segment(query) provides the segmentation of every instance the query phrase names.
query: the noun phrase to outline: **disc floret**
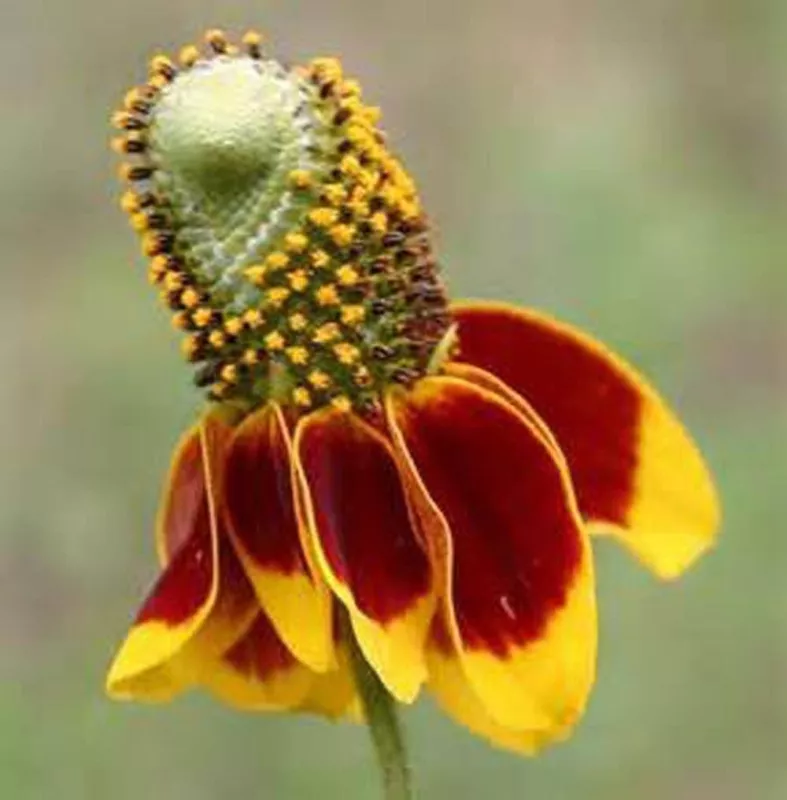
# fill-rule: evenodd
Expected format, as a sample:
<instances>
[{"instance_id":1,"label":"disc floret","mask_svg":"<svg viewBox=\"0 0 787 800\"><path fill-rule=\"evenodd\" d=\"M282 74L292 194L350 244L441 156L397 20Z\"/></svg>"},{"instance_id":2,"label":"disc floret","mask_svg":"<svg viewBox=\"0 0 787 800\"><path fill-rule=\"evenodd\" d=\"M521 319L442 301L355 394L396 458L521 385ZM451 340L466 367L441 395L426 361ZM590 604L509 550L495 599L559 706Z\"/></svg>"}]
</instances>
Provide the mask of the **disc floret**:
<instances>
[{"instance_id":1,"label":"disc floret","mask_svg":"<svg viewBox=\"0 0 787 800\"><path fill-rule=\"evenodd\" d=\"M115 149L129 157L120 170L122 179L132 185L120 200L150 260L148 276L173 314L173 326L185 332L183 354L197 366L195 382L215 400L233 400L253 407L273 398L300 411L326 405L363 410L375 407L383 390L393 383L410 384L425 374L451 323L426 221L414 183L387 145L378 125L380 111L363 103L358 82L346 78L337 59L320 58L303 67L288 68L263 53L261 36L247 32L238 48L216 30L206 33L204 50L189 45L180 52L179 65L162 54L151 59L149 82L130 91L112 122L124 132L114 142Z\"/></svg>"}]
</instances>

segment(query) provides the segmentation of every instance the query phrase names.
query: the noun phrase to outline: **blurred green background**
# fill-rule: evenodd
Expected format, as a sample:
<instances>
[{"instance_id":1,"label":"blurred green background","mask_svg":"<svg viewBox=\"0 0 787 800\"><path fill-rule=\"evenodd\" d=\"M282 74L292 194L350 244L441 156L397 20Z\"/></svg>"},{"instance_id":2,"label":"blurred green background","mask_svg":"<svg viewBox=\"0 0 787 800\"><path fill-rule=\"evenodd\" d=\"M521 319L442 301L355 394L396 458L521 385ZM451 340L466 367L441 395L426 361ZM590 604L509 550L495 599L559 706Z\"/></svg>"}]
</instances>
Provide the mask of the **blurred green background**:
<instances>
[{"instance_id":1,"label":"blurred green background","mask_svg":"<svg viewBox=\"0 0 787 800\"><path fill-rule=\"evenodd\" d=\"M0 13L0 231L3 247L0 305L0 433L5 453L0 469L0 795L10 800L376 797L376 777L364 730L314 719L242 716L197 695L160 709L113 704L101 694L105 668L155 567L150 529L169 450L199 405L169 326L146 283L142 258L116 203L115 162L107 147L109 114L157 48L175 49L215 23L237 33L252 24L269 32L284 57L339 54L385 111L386 129L416 177L437 225L449 282L455 294L506 298L547 309L598 334L646 370L682 412L717 473L727 514L721 547L678 584L663 587L610 544L598 546L602 634L598 684L586 718L570 742L533 761L498 752L445 720L427 699L406 714L421 798L548 798L552 800L777 800L787 797L787 350L787 5L783 0L519 1L400 0L386 4L353 0L281 2L6 0Z\"/></svg>"}]
</instances>

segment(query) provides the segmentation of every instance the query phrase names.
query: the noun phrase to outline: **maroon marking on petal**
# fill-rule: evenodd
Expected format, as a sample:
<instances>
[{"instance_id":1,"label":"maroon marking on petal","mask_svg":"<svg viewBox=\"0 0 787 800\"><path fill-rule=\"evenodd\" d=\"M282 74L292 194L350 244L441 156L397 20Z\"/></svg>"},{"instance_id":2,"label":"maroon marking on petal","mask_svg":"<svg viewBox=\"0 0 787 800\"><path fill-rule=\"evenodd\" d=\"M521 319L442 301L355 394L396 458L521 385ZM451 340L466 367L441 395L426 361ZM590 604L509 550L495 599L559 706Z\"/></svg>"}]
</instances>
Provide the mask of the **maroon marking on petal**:
<instances>
[{"instance_id":1,"label":"maroon marking on petal","mask_svg":"<svg viewBox=\"0 0 787 800\"><path fill-rule=\"evenodd\" d=\"M641 402L640 389L599 350L593 348L566 327L548 320L499 305L458 307L454 312L459 328L460 360L489 370L529 401L550 427L569 462L581 512L585 518L623 524L634 497Z\"/></svg>"},{"instance_id":2,"label":"maroon marking on petal","mask_svg":"<svg viewBox=\"0 0 787 800\"><path fill-rule=\"evenodd\" d=\"M207 506L205 502L205 480L199 429L195 428L179 445L174 455L162 500L163 510L159 523L162 527L162 542L167 557L171 558L189 538L194 530L206 525Z\"/></svg>"},{"instance_id":3,"label":"maroon marking on petal","mask_svg":"<svg viewBox=\"0 0 787 800\"><path fill-rule=\"evenodd\" d=\"M210 534L207 524L207 513L201 516L203 524L199 525L188 540L174 555L154 586L138 615L137 623L156 621L172 626L184 622L197 613L210 596L213 573L213 559Z\"/></svg>"},{"instance_id":4,"label":"maroon marking on petal","mask_svg":"<svg viewBox=\"0 0 787 800\"><path fill-rule=\"evenodd\" d=\"M274 411L269 407L253 415L239 427L232 442L226 463L224 499L228 521L239 542L248 554L263 567L274 569L285 574L291 574L297 571L309 574L302 555L293 501L290 471L290 457L284 432Z\"/></svg>"},{"instance_id":5,"label":"maroon marking on petal","mask_svg":"<svg viewBox=\"0 0 787 800\"><path fill-rule=\"evenodd\" d=\"M360 610L369 616L383 623L398 616L430 589L430 574L427 559L414 534L397 468L383 438L358 419L339 412L316 415L305 422L300 443L300 459L309 485L322 548L337 578L348 585Z\"/></svg>"},{"instance_id":6,"label":"maroon marking on petal","mask_svg":"<svg viewBox=\"0 0 787 800\"><path fill-rule=\"evenodd\" d=\"M264 613L260 612L255 619L247 633L225 654L224 658L240 673L257 677L263 679L275 672L295 666L298 663L278 637L271 623Z\"/></svg>"},{"instance_id":7,"label":"maroon marking on petal","mask_svg":"<svg viewBox=\"0 0 787 800\"><path fill-rule=\"evenodd\" d=\"M138 615L137 622L157 621L174 626L192 617L210 598L214 574L214 534L221 552L225 546L221 541L225 536L223 531L212 529L212 515L207 492L209 473L216 493L220 492L224 454L229 428L216 418L206 417L189 437L179 447L170 473L163 517L169 560ZM221 566L225 566L225 559L220 557Z\"/></svg>"},{"instance_id":8,"label":"maroon marking on petal","mask_svg":"<svg viewBox=\"0 0 787 800\"><path fill-rule=\"evenodd\" d=\"M511 646L538 639L552 615L563 606L582 558L581 535L569 506L559 470L548 448L509 406L471 385L455 379L427 379L399 403L397 418L408 448L428 492L443 513L450 528L454 552L452 600L461 637L466 647L489 650L504 658Z\"/></svg>"}]
</instances>

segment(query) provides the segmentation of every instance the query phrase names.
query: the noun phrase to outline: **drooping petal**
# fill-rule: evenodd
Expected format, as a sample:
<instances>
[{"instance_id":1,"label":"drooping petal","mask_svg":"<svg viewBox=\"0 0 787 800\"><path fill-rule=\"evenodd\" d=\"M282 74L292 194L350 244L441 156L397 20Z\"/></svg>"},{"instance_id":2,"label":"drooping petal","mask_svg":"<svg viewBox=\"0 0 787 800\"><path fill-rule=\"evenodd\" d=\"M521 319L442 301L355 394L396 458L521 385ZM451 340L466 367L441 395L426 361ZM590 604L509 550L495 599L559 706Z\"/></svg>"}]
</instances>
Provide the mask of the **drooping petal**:
<instances>
[{"instance_id":1,"label":"drooping petal","mask_svg":"<svg viewBox=\"0 0 787 800\"><path fill-rule=\"evenodd\" d=\"M168 525L160 542L180 542L172 552L165 546L161 551L165 565L112 664L107 680L108 693L116 698L158 700L168 699L196 681L205 662L231 645L250 624L254 613L253 594L219 524L214 501L229 430L216 416L206 416L179 450L175 468L171 471L164 518Z\"/></svg>"},{"instance_id":2,"label":"drooping petal","mask_svg":"<svg viewBox=\"0 0 787 800\"><path fill-rule=\"evenodd\" d=\"M352 676L340 649L338 665L325 672L315 672L295 658L280 638L270 619L261 610L244 636L205 672L202 683L212 693L224 702L237 708L249 711L308 711L332 718L338 718L349 714L356 699Z\"/></svg>"},{"instance_id":3,"label":"drooping petal","mask_svg":"<svg viewBox=\"0 0 787 800\"><path fill-rule=\"evenodd\" d=\"M203 684L225 702L239 708L251 710L267 710L290 709L302 701L308 691L313 673L296 659L280 639L270 620L263 612L259 612L246 634L233 645L204 675Z\"/></svg>"},{"instance_id":4,"label":"drooping petal","mask_svg":"<svg viewBox=\"0 0 787 800\"><path fill-rule=\"evenodd\" d=\"M160 564L164 567L188 540L195 529L200 526L199 516L207 513L205 489L205 472L202 455L201 420L182 436L173 453L156 520L156 549Z\"/></svg>"},{"instance_id":5,"label":"drooping petal","mask_svg":"<svg viewBox=\"0 0 787 800\"><path fill-rule=\"evenodd\" d=\"M315 673L308 692L299 705L296 710L315 714L336 720L341 718L346 721L363 722L363 713L360 699L357 692L348 656L343 646L337 645L336 657L336 666L325 673Z\"/></svg>"},{"instance_id":6,"label":"drooping petal","mask_svg":"<svg viewBox=\"0 0 787 800\"><path fill-rule=\"evenodd\" d=\"M444 365L444 374L468 382L488 391L505 401L526 418L559 456L563 455L559 445L552 432L535 410L525 399L492 373L468 363L460 362L449 362Z\"/></svg>"},{"instance_id":7,"label":"drooping petal","mask_svg":"<svg viewBox=\"0 0 787 800\"><path fill-rule=\"evenodd\" d=\"M389 442L376 430L354 415L329 409L311 414L300 422L295 434L296 471L300 485L304 519L313 538L317 555L330 587L349 610L353 628L364 655L394 696L404 702L412 701L425 677L424 643L436 602L428 561L418 541Z\"/></svg>"},{"instance_id":8,"label":"drooping petal","mask_svg":"<svg viewBox=\"0 0 787 800\"><path fill-rule=\"evenodd\" d=\"M453 308L459 327L460 359L492 372L533 405L554 434L569 463L581 511L595 531L613 533L662 578L676 577L712 544L719 524L720 512L713 481L694 443L665 403L634 369L586 334L543 315L502 304L470 303Z\"/></svg>"},{"instance_id":9,"label":"drooping petal","mask_svg":"<svg viewBox=\"0 0 787 800\"><path fill-rule=\"evenodd\" d=\"M427 650L428 685L437 702L446 714L474 733L487 739L497 746L527 755L533 755L542 747L568 733L570 726L542 731L522 731L503 726L492 717L469 682L463 666L461 656L451 640L447 625L439 614L435 619Z\"/></svg>"},{"instance_id":10,"label":"drooping petal","mask_svg":"<svg viewBox=\"0 0 787 800\"><path fill-rule=\"evenodd\" d=\"M423 379L410 393L392 393L388 399L388 410L402 463L410 470L408 489L418 485L427 498L413 504L420 513L433 516L425 530L443 532L436 550L446 552L447 620L451 638L471 687L495 724L519 732L541 731L548 738L573 723L584 707L595 673L596 623L593 575L588 543L577 510L565 464L535 426L504 401L485 390L451 377Z\"/></svg>"},{"instance_id":11,"label":"drooping petal","mask_svg":"<svg viewBox=\"0 0 787 800\"><path fill-rule=\"evenodd\" d=\"M261 610L243 637L206 671L202 683L213 694L227 704L246 711L307 711L336 719L349 714L356 699L354 685L346 660L340 656L338 665L325 672L315 672L296 659L280 638L269 618Z\"/></svg>"},{"instance_id":12,"label":"drooping petal","mask_svg":"<svg viewBox=\"0 0 787 800\"><path fill-rule=\"evenodd\" d=\"M291 480L291 446L285 422L277 405L269 404L247 418L235 431L227 457L224 504L230 535L260 602L280 636L299 660L320 671L327 669L335 660L332 637L330 592L315 569L311 569L301 545Z\"/></svg>"}]
</instances>

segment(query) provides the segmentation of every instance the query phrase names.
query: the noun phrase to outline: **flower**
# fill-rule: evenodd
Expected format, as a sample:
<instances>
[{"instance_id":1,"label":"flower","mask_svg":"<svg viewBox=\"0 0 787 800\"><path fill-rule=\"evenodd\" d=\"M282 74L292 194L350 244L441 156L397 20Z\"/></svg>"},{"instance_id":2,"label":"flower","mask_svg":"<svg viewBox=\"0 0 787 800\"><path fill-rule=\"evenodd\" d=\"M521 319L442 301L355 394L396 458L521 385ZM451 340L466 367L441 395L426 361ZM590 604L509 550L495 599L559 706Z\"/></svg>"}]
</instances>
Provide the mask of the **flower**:
<instances>
[{"instance_id":1,"label":"flower","mask_svg":"<svg viewBox=\"0 0 787 800\"><path fill-rule=\"evenodd\" d=\"M358 87L332 58L289 69L263 54L260 36L250 33L237 48L218 30L206 34L207 52L185 47L178 66L164 55L152 60L150 81L129 93L114 121L124 132L114 146L131 157L120 173L132 186L122 200L150 260L149 275L185 336L183 352L198 367L194 382L208 391L208 409L176 448L156 527L161 572L110 669L108 691L117 698L164 700L199 686L244 709L313 711L337 718L362 715L338 618L346 615L361 653L394 698L410 704L427 685L447 714L500 746L528 753L569 733L585 707L595 674L597 621L590 536L613 535L662 578L675 578L712 544L720 516L712 481L697 449L672 412L637 372L589 336L536 312L500 303L448 301L415 185L377 128L378 111L364 104Z\"/></svg>"}]
</instances>

